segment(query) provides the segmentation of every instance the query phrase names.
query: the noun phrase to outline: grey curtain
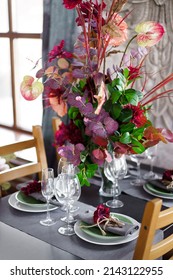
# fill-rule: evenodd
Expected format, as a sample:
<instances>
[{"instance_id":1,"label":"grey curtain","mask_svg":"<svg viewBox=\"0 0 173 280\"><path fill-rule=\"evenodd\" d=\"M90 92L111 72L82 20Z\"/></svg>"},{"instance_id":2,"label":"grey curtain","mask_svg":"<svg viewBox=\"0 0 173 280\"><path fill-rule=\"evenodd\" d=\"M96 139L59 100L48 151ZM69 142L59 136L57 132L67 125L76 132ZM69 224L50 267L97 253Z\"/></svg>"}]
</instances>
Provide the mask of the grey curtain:
<instances>
[{"instance_id":1,"label":"grey curtain","mask_svg":"<svg viewBox=\"0 0 173 280\"><path fill-rule=\"evenodd\" d=\"M65 49L68 51L72 51L75 40L76 35L75 14L75 10L68 10L63 7L61 0L44 0L44 7L43 30L43 37L42 35L43 43L43 63L47 61L47 55L49 51L54 47L52 46L59 44L61 40L65 40ZM57 167L55 149L53 146L53 140L54 138L52 126L52 117L57 115L51 108L45 107L43 111L43 119L42 123L43 129L43 133L45 144L47 158L48 162L48 166L54 168L55 172ZM66 119L63 120L66 121Z\"/></svg>"}]
</instances>

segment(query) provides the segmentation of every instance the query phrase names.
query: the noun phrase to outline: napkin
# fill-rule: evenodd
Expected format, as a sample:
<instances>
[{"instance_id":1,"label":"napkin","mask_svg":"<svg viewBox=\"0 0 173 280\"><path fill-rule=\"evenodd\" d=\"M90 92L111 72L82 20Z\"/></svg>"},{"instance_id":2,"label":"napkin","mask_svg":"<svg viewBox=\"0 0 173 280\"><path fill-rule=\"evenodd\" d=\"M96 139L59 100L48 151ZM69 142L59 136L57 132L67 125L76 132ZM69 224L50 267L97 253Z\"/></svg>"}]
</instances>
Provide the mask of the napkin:
<instances>
[{"instance_id":1,"label":"napkin","mask_svg":"<svg viewBox=\"0 0 173 280\"><path fill-rule=\"evenodd\" d=\"M135 224L130 224L124 221L122 227L118 227L108 226L106 227L105 231L113 233L117 235L123 236L127 236L128 234L132 234L139 229L139 225ZM79 213L76 218L90 225L94 224L93 220L93 216L94 212L95 211L89 210L83 213ZM104 226L101 224L99 225L103 228Z\"/></svg>"},{"instance_id":2,"label":"napkin","mask_svg":"<svg viewBox=\"0 0 173 280\"><path fill-rule=\"evenodd\" d=\"M173 184L170 184L173 182L164 181L160 179L154 179L156 180L152 179L154 180L148 180L148 183L154 186L155 187L165 190L169 192L173 192Z\"/></svg>"},{"instance_id":3,"label":"napkin","mask_svg":"<svg viewBox=\"0 0 173 280\"><path fill-rule=\"evenodd\" d=\"M32 192L34 193L30 193L28 196L32 197L37 200L43 202L47 203L46 202L46 199L45 198L42 194L41 192ZM27 187L28 185L29 184L33 182L32 180L30 181L25 182L27 183L21 183L16 186L16 189L20 191L22 190L20 189ZM56 200L52 199L50 200L50 204L57 206L62 206L62 204Z\"/></svg>"}]
</instances>

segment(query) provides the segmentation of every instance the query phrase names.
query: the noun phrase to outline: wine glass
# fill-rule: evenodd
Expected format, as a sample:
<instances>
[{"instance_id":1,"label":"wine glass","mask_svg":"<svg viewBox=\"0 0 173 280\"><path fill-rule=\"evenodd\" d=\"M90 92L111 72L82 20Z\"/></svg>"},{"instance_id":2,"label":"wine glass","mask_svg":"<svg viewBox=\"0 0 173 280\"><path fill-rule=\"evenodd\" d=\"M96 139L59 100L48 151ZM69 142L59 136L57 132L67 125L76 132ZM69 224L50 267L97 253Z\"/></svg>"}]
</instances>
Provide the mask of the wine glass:
<instances>
[{"instance_id":1,"label":"wine glass","mask_svg":"<svg viewBox=\"0 0 173 280\"><path fill-rule=\"evenodd\" d=\"M66 158L62 157L59 159L57 171L58 175L62 173L66 173L75 174L77 173L77 168L70 162L66 159Z\"/></svg>"},{"instance_id":2,"label":"wine glass","mask_svg":"<svg viewBox=\"0 0 173 280\"><path fill-rule=\"evenodd\" d=\"M71 162L66 159L68 158L62 157L59 159L57 171L58 174L66 173L69 174L77 174L78 170L77 167L74 166ZM80 208L78 207L73 205L70 209L70 211L71 213L75 212ZM62 211L66 211L66 205L64 204L61 208ZM74 221L74 217L71 215L73 214L71 214L69 218L69 220ZM66 221L66 217L65 217L60 220Z\"/></svg>"},{"instance_id":3,"label":"wine glass","mask_svg":"<svg viewBox=\"0 0 173 280\"><path fill-rule=\"evenodd\" d=\"M157 145L154 145L156 146L150 147L148 148L145 153L146 153L146 157L150 160L150 171L144 174L143 178L147 180L150 179L154 179L158 178L158 175L155 173L153 171L154 162L157 157Z\"/></svg>"},{"instance_id":4,"label":"wine glass","mask_svg":"<svg viewBox=\"0 0 173 280\"><path fill-rule=\"evenodd\" d=\"M113 182L113 200L110 200L106 202L106 205L109 207L114 208L118 208L123 206L124 204L123 202L117 199L117 198L121 193L120 187L118 183L119 178L120 179L123 179L127 173L127 166L126 159L124 155L121 155L123 156L116 158L115 155L110 163L106 162L104 166L104 172L106 177Z\"/></svg>"},{"instance_id":5,"label":"wine glass","mask_svg":"<svg viewBox=\"0 0 173 280\"><path fill-rule=\"evenodd\" d=\"M130 182L131 185L135 186L139 186L144 184L145 182L143 178L142 180L141 171L141 163L146 159L146 155L145 152L141 154L134 154L130 155L130 159L136 163L137 167L137 178L131 181Z\"/></svg>"},{"instance_id":6,"label":"wine glass","mask_svg":"<svg viewBox=\"0 0 173 280\"><path fill-rule=\"evenodd\" d=\"M44 168L46 169L42 169L41 190L42 194L46 199L47 205L47 213L46 218L40 221L40 224L46 226L50 226L55 224L57 222L50 217L49 207L50 199L53 197L54 193L54 170L51 168Z\"/></svg>"},{"instance_id":7,"label":"wine glass","mask_svg":"<svg viewBox=\"0 0 173 280\"><path fill-rule=\"evenodd\" d=\"M65 203L66 205L66 213L67 221L66 225L59 228L58 231L60 234L67 235L72 235L76 232L74 232L74 228L72 224L71 225L69 220L71 203L72 200L76 200L80 197L81 189L79 181L77 175L74 174L62 173L60 174L59 174L55 183L55 188L54 186L55 192L55 196L57 200L61 203Z\"/></svg>"}]
</instances>

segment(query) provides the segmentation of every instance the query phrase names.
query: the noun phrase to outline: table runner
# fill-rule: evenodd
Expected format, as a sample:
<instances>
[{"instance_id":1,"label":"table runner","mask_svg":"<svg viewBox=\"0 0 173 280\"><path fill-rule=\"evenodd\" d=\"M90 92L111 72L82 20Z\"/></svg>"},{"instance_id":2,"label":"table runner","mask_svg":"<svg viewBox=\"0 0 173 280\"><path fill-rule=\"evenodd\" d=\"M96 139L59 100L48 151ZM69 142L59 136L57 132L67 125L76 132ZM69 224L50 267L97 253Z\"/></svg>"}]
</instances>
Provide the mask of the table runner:
<instances>
[{"instance_id":1,"label":"table runner","mask_svg":"<svg viewBox=\"0 0 173 280\"><path fill-rule=\"evenodd\" d=\"M54 211L51 211L51 216L57 219L58 221L56 225L49 227L44 227L39 224L40 219L44 218L47 213L31 213L19 211L11 207L8 203L8 197L5 197L0 200L0 214L1 212L0 220L6 224L48 243L52 245L79 257L83 259L91 260L118 259L132 259L134 249L136 240L130 242L125 244L120 245L106 246L92 244L84 241L75 235L71 236L65 236L58 234L57 229L64 223L59 220L65 213L58 209ZM92 209L93 207L80 202L78 202L81 211L88 209ZM159 232L157 236L157 240L160 240L163 236L162 232Z\"/></svg>"},{"instance_id":2,"label":"table runner","mask_svg":"<svg viewBox=\"0 0 173 280\"><path fill-rule=\"evenodd\" d=\"M130 180L132 180L133 176L130 176L129 178L121 180L119 180L119 184L121 188L122 192L123 192L131 196L146 200L147 201L148 201L157 197L158 196L151 195L146 192L143 188L143 186L134 186L130 185ZM172 207L173 205L173 200L169 199L165 199L161 198L163 202L161 203L165 206L168 207ZM100 186L101 182L101 179L99 177L92 179L92 183L98 186Z\"/></svg>"}]
</instances>

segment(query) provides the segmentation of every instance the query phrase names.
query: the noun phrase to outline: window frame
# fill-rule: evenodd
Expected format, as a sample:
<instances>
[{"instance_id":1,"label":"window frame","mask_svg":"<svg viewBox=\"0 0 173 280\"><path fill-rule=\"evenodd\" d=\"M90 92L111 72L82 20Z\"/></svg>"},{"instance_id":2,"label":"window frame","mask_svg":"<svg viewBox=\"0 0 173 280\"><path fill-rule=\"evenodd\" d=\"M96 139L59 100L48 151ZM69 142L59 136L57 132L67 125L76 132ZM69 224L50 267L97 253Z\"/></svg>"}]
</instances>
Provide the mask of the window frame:
<instances>
[{"instance_id":1,"label":"window frame","mask_svg":"<svg viewBox=\"0 0 173 280\"><path fill-rule=\"evenodd\" d=\"M14 32L12 26L12 17L13 19L12 10L12 0L7 0L8 17L9 31L7 32L0 32L0 38L7 38L9 39L10 49L10 54L11 76L11 90L12 96L13 116L13 124L12 126L8 126L0 123L0 127L2 127L10 129L17 131L25 132L26 133L31 134L31 132L27 130L25 130L17 126L16 107L16 100L15 95L16 97L15 84L15 74L14 55L14 40L22 38L23 39L42 39L42 33L22 33Z\"/></svg>"}]
</instances>

